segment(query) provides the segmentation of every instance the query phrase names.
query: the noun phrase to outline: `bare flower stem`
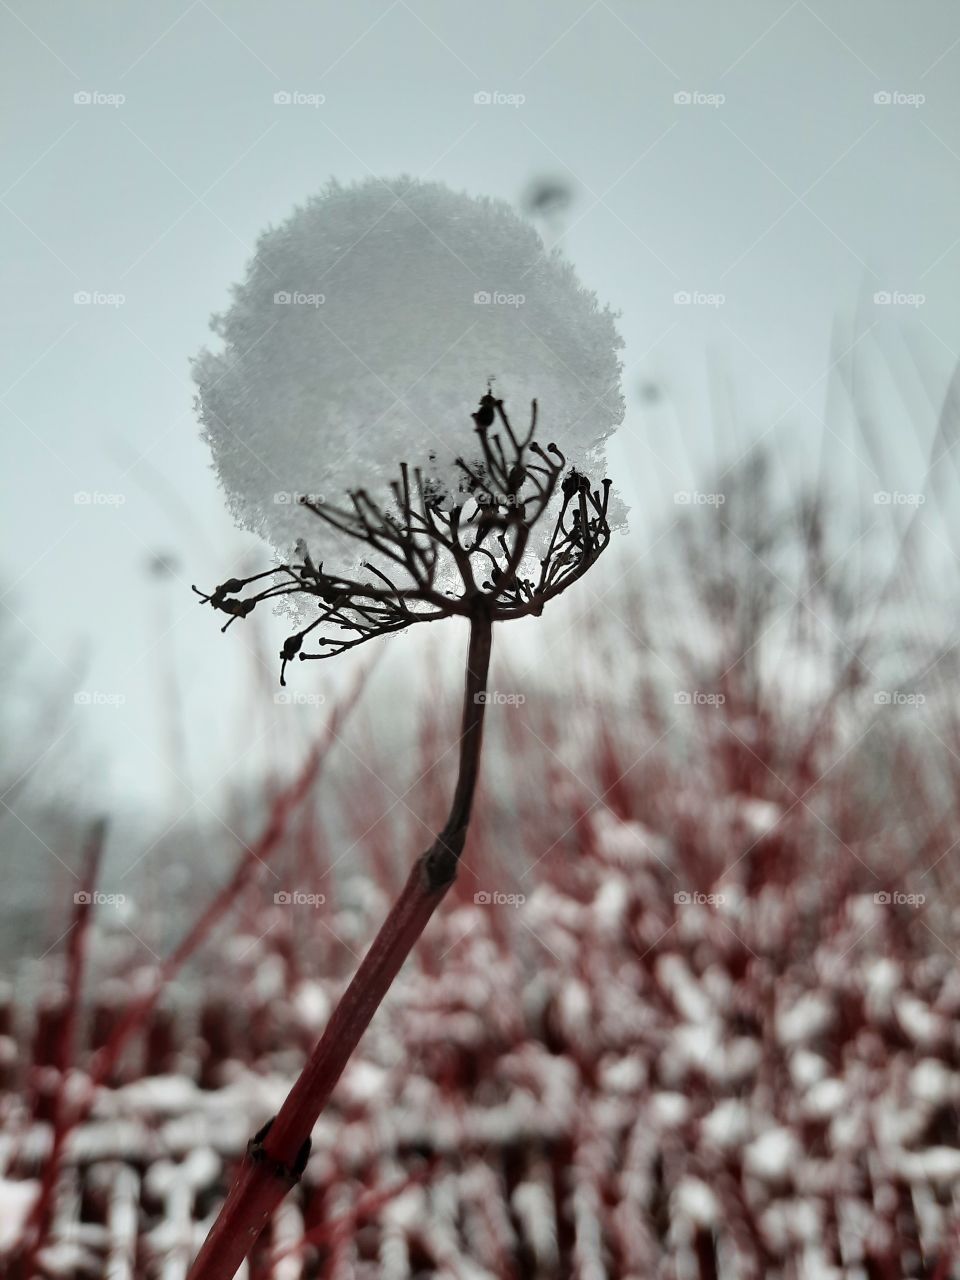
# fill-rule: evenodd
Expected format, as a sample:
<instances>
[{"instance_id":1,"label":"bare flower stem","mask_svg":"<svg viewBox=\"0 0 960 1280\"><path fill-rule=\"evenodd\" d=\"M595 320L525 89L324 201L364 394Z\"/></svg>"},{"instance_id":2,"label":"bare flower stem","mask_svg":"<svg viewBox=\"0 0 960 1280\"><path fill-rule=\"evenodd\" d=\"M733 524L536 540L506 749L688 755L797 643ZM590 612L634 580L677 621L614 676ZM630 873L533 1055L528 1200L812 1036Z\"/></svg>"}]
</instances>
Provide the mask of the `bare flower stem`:
<instances>
[{"instance_id":1,"label":"bare flower stem","mask_svg":"<svg viewBox=\"0 0 960 1280\"><path fill-rule=\"evenodd\" d=\"M251 1140L237 1176L218 1217L190 1271L187 1280L232 1280L282 1198L299 1180L309 1156L311 1131L330 1097L348 1061L395 978L457 874L459 860L465 841L480 764L486 689L492 642L492 617L488 601L480 593L472 600L457 783L449 815L443 830L415 864L404 887L340 1001L311 1056L275 1118Z\"/></svg>"}]
</instances>

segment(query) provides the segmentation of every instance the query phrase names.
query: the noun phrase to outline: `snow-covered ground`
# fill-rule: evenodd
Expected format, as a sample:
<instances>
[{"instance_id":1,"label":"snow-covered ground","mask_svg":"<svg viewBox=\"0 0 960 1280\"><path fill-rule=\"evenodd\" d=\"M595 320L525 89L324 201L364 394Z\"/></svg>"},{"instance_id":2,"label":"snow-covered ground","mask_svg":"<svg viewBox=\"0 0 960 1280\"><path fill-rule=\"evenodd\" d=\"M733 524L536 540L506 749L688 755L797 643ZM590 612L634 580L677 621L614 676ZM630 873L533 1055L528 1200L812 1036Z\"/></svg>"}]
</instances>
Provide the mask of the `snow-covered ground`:
<instances>
[{"instance_id":1,"label":"snow-covered ground","mask_svg":"<svg viewBox=\"0 0 960 1280\"><path fill-rule=\"evenodd\" d=\"M946 945L952 912L881 902L863 891L838 894L828 872L782 889L749 890L736 872L719 882L676 890L678 853L665 838L600 806L579 825L577 850L547 864L538 882L487 891L526 900L498 905L463 893L443 911L369 1032L317 1128L305 1179L271 1227L264 1248L278 1253L307 1237L316 1241L278 1261L274 1276L340 1275L861 1277L872 1274L931 1275L943 1255L960 1206L960 1150L958 1146L960 974ZM134 1058L120 1069L116 1086L98 1088L88 1117L66 1139L43 1275L180 1277L215 1214L230 1169L252 1132L278 1108L308 1041L323 1024L344 978L295 975L274 933L231 938L235 1008L208 1006L199 1023L176 1030L163 1075L140 1074ZM7 1094L0 1163L4 1249L15 1246L51 1150L51 1126L36 1119L26 1092ZM330 912L328 958L355 923ZM32 1086L48 1096L58 1084L50 1070ZM67 1098L85 1097L85 1077L75 1072ZM381 895L369 895L370 926Z\"/></svg>"}]
</instances>

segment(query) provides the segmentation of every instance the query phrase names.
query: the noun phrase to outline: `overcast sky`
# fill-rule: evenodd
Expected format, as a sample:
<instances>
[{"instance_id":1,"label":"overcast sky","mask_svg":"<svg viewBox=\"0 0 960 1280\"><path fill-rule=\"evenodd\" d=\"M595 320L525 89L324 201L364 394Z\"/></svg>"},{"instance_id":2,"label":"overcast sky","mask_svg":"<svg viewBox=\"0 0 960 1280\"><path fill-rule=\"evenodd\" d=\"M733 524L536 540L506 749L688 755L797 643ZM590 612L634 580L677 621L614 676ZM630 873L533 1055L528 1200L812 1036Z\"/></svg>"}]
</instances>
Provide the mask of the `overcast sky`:
<instances>
[{"instance_id":1,"label":"overcast sky","mask_svg":"<svg viewBox=\"0 0 960 1280\"><path fill-rule=\"evenodd\" d=\"M612 455L613 473L636 510L624 555L639 557L675 512L673 493L698 482L716 458L730 464L757 435L807 442L814 457L823 437L837 469L877 488L910 487L897 438L909 436L902 406L883 405L893 475L882 475L824 408L832 328L865 359L910 349L922 363L928 419L960 349L960 9L953 3L666 0L557 0L548 6L493 0L481 6L426 0L360 0L347 4L157 0L152 5L1 0L4 142L2 178L3 339L0 360L4 500L0 571L5 627L28 664L15 692L16 716L33 715L41 688L63 690L65 739L90 790L148 799L169 793L160 709L179 686L189 728L192 779L208 787L237 761L236 729L252 667L249 632L220 637L213 614L198 608L188 583L214 584L236 572L240 555L269 555L232 529L196 428L187 359L208 339L207 323L249 261L257 233L329 179L412 174L519 203L532 179L560 178L574 190L561 241L586 284L622 313L628 417ZM737 409L719 420L708 411L708 370L721 370ZM25 769L55 735L41 725L13 751ZM177 575L163 582L147 571L158 552L175 557ZM267 678L257 693L271 717L282 716ZM655 407L638 394L650 382L667 393ZM267 619L271 648L284 629Z\"/></svg>"}]
</instances>

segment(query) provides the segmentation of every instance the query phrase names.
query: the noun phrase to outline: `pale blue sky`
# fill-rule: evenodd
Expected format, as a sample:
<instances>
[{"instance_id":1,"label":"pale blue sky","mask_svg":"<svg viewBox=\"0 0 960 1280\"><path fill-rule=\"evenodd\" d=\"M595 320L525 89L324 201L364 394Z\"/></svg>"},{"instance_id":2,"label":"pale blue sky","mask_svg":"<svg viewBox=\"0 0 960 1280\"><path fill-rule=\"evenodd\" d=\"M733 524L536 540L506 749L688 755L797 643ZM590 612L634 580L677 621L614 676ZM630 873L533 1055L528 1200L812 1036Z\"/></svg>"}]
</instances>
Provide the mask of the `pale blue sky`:
<instances>
[{"instance_id":1,"label":"pale blue sky","mask_svg":"<svg viewBox=\"0 0 960 1280\"><path fill-rule=\"evenodd\" d=\"M583 280L623 314L628 412L611 467L636 510L626 556L639 555L675 512L672 498L718 456L729 463L764 430L820 446L831 328L838 317L866 363L879 351L918 350L935 401L960 347L960 76L960 10L952 3L711 1L559 0L549 6L495 0L480 6L425 0L359 0L351 4L161 0L149 6L0 0L4 132L2 182L3 338L0 360L4 503L0 575L8 624L28 663L16 700L29 717L40 684L125 699L64 708L75 767L97 760L89 790L150 799L169 793L160 720L165 669L175 671L187 713L192 778L208 785L236 765L246 698L261 698L265 720L278 716L269 679L249 695L250 637L235 626L226 640L188 590L232 575L240 554L268 555L232 530L195 428L187 360L207 338L207 320L242 273L257 233L328 179L408 173L517 201L531 177L558 174L577 192L563 241ZM908 464L902 408L886 403L893 475L881 476L843 432L826 437L836 471L891 489ZM707 414L707 367L721 370L736 394L735 426ZM159 550L179 557L181 578L160 586L144 568ZM645 410L636 391L645 379L667 387L671 407ZM923 306L874 304L878 292L924 296ZM275 104L278 92L324 96L322 106ZM723 306L676 304L679 293L724 296ZM519 105L475 103L481 91L524 98ZM265 618L271 650L284 627ZM76 293L101 294L100 302L76 304Z\"/></svg>"}]
</instances>

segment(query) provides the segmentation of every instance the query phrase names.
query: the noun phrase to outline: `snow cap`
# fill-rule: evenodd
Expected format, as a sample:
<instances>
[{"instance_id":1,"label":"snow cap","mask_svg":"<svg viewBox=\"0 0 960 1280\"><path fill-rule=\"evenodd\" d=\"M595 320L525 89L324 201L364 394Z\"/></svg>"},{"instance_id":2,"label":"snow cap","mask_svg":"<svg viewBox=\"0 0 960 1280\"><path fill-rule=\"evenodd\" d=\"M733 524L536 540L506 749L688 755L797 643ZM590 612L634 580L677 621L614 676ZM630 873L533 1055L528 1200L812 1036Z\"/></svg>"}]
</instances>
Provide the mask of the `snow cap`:
<instances>
[{"instance_id":1,"label":"snow cap","mask_svg":"<svg viewBox=\"0 0 960 1280\"><path fill-rule=\"evenodd\" d=\"M456 489L456 456L469 457L475 429L470 416L489 381L516 426L527 428L532 398L539 400L540 442L555 441L573 466L597 485L604 476L604 442L623 419L618 350L622 345L610 309L602 308L558 252L547 252L537 232L503 201L454 192L443 184L402 177L389 182L373 178L345 187L332 181L282 223L263 232L244 281L234 287L232 304L210 322L223 347L202 351L193 363L203 433L237 524L266 538L287 559L300 537L323 555L336 537L318 517L298 504L298 496L343 505L347 491L362 487L384 502L402 460ZM611 503L610 527L623 525L623 506Z\"/></svg>"}]
</instances>

